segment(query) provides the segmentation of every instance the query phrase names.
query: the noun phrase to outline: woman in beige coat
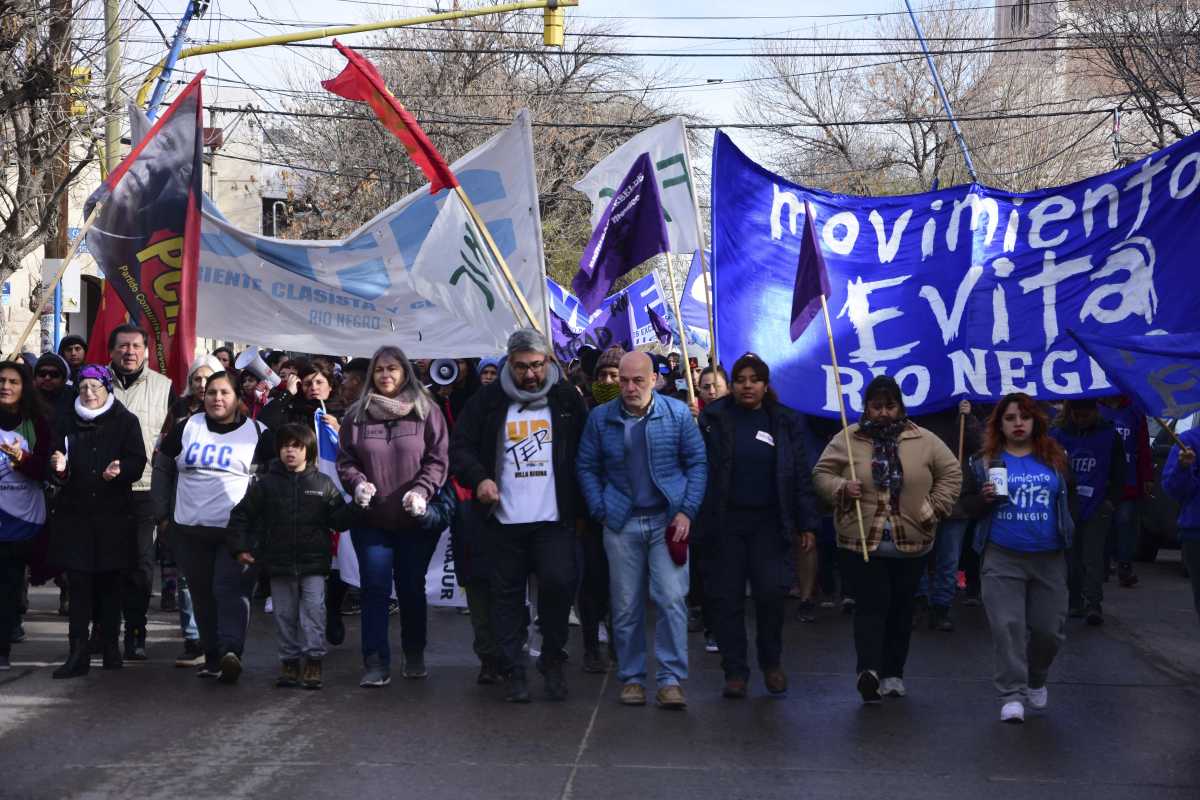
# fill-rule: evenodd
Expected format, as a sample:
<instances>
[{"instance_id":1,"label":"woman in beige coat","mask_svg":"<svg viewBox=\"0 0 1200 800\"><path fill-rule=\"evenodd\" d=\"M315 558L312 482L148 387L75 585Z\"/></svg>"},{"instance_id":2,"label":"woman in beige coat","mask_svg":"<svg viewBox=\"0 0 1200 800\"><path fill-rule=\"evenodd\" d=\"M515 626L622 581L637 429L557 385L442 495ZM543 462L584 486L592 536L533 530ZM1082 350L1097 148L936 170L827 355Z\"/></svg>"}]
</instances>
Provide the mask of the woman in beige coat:
<instances>
[{"instance_id":1,"label":"woman in beige coat","mask_svg":"<svg viewBox=\"0 0 1200 800\"><path fill-rule=\"evenodd\" d=\"M857 655L857 688L865 703L879 703L882 695L901 697L907 694L902 679L910 641L915 591L933 543L938 523L950 513L961 490L962 473L957 458L937 436L908 420L900 389L893 377L879 376L872 380L864 394L864 413L861 422L848 426L857 480L851 480L845 432L833 437L813 471L816 491L833 505L842 573L855 592L854 636ZM856 501L861 503L865 545L869 560L864 560Z\"/></svg>"}]
</instances>

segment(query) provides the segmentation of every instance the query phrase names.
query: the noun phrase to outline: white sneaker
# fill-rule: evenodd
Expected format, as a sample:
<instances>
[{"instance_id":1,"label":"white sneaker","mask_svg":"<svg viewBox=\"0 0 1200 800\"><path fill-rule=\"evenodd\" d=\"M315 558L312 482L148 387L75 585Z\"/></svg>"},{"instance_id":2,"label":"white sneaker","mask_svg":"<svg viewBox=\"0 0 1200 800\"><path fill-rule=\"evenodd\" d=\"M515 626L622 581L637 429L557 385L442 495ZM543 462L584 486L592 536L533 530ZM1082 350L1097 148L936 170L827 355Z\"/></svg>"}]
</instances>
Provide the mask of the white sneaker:
<instances>
[{"instance_id":1,"label":"white sneaker","mask_svg":"<svg viewBox=\"0 0 1200 800\"><path fill-rule=\"evenodd\" d=\"M272 598L268 597L266 600L264 607L264 612L268 614L273 614L273 603Z\"/></svg>"},{"instance_id":2,"label":"white sneaker","mask_svg":"<svg viewBox=\"0 0 1200 800\"><path fill-rule=\"evenodd\" d=\"M1024 705L1018 701L1012 701L1004 704L1001 710L1000 720L1004 722L1019 724L1024 722Z\"/></svg>"},{"instance_id":3,"label":"white sneaker","mask_svg":"<svg viewBox=\"0 0 1200 800\"><path fill-rule=\"evenodd\" d=\"M882 696L898 697L902 697L906 696L906 689L901 678L885 678L881 680L879 692Z\"/></svg>"},{"instance_id":4,"label":"white sneaker","mask_svg":"<svg viewBox=\"0 0 1200 800\"><path fill-rule=\"evenodd\" d=\"M1032 688L1028 689L1028 699L1030 704L1034 709L1041 710L1046 709L1048 702L1048 688L1044 686L1036 689Z\"/></svg>"}]
</instances>

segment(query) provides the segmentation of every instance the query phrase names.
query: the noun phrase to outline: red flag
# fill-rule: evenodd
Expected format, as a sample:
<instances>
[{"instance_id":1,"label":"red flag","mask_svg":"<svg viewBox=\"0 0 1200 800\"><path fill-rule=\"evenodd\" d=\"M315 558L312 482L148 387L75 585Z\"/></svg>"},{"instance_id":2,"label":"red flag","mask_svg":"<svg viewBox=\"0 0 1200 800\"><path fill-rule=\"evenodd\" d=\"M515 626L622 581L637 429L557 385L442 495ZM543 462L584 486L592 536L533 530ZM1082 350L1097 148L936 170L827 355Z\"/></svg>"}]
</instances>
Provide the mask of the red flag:
<instances>
[{"instance_id":1,"label":"red flag","mask_svg":"<svg viewBox=\"0 0 1200 800\"><path fill-rule=\"evenodd\" d=\"M431 193L458 186L458 181L447 163L423 131L414 117L387 89L383 79L373 64L348 47L335 40L332 44L348 58L348 64L337 77L322 82L322 86L331 92L349 100L367 102L385 127L401 140L412 159L424 173L431 185Z\"/></svg>"},{"instance_id":2,"label":"red flag","mask_svg":"<svg viewBox=\"0 0 1200 800\"><path fill-rule=\"evenodd\" d=\"M101 301L89 335L87 352L85 357L86 363L101 364L109 364L110 354L107 345L108 338L112 330L128 321L128 315L120 297L109 281L104 281L104 287Z\"/></svg>"},{"instance_id":3,"label":"red flag","mask_svg":"<svg viewBox=\"0 0 1200 800\"><path fill-rule=\"evenodd\" d=\"M200 72L85 204L85 215L102 202L96 223L87 236L87 243L108 283L132 318L149 335L149 367L171 378L177 393L184 390L195 347L195 323L202 192L203 113ZM95 347L106 347L107 342L94 337Z\"/></svg>"}]
</instances>

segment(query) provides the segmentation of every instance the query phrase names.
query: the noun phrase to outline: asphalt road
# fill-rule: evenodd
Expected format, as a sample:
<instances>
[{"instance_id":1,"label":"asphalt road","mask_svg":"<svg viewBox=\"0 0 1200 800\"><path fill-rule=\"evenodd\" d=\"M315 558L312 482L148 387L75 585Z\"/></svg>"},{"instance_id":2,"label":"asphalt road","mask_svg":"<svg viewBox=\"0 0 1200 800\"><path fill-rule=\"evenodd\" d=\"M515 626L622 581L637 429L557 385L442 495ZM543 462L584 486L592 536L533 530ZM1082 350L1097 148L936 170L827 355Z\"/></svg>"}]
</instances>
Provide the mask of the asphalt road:
<instances>
[{"instance_id":1,"label":"asphalt road","mask_svg":"<svg viewBox=\"0 0 1200 800\"><path fill-rule=\"evenodd\" d=\"M1191 602L1176 566L1143 567L1144 585L1121 596L1122 620L1096 630L1072 620L1066 647L1051 673L1049 709L1019 726L1001 725L992 686L990 642L982 609L958 609L956 633L916 632L907 672L908 698L863 708L855 691L849 620L834 611L820 611L816 624L787 623L784 654L793 689L784 699L768 698L757 675L747 701L723 700L718 657L704 653L699 635L693 636L686 712L619 706L615 678L579 672L578 629L573 629L569 701L546 703L536 680L534 704L518 708L502 703L503 688L476 686L468 619L448 610L431 610L430 678L371 691L358 688L357 618L348 618L348 638L326 660L326 688L320 691L276 690L272 620L257 607L243 680L233 688L198 679L172 665L179 646L171 615L155 613L148 661L113 673L94 668L87 678L55 682L49 672L66 654L66 621L54 615L56 592L35 589L26 643L13 646L14 670L0 674L0 798L317 798L723 798L860 798L915 799L1046 798L1194 800L1200 797L1200 698L1193 675L1170 668L1136 636L1138 592L1186 612ZM1180 635L1200 639L1200 627L1187 625Z\"/></svg>"}]
</instances>

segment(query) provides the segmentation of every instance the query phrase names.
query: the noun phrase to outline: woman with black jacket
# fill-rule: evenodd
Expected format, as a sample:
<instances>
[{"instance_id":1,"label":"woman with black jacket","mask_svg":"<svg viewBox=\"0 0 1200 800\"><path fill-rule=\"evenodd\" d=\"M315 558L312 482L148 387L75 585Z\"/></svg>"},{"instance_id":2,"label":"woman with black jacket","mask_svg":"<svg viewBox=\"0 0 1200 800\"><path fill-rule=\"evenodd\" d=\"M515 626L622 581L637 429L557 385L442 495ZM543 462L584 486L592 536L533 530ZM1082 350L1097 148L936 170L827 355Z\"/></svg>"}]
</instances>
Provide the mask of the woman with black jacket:
<instances>
[{"instance_id":1,"label":"woman with black jacket","mask_svg":"<svg viewBox=\"0 0 1200 800\"><path fill-rule=\"evenodd\" d=\"M133 568L136 548L136 522L131 507L133 483L143 474L147 458L138 419L112 395L112 378L106 367L86 365L80 369L73 413L59 420L51 462L51 484L59 487L50 521L50 562L66 570L72 597L69 618L70 654L66 662L53 672L53 678L69 678L86 675L89 669L88 630L95 608L103 638L103 668L116 670L123 665L117 637L120 626L120 570Z\"/></svg>"},{"instance_id":2,"label":"woman with black jacket","mask_svg":"<svg viewBox=\"0 0 1200 800\"><path fill-rule=\"evenodd\" d=\"M815 531L820 523L804 445L805 425L802 416L779 402L769 384L769 366L756 355L747 353L734 363L732 394L706 405L698 421L706 443L709 469L708 486L696 533L704 538L710 557L706 581L713 594L717 638L726 679L723 695L729 698L745 698L749 673L744 615L745 585L749 579L755 607L758 663L770 694L781 694L787 691L787 677L781 666L782 637L785 597L792 578L788 560L792 536L799 535L805 553L815 548Z\"/></svg>"}]
</instances>

